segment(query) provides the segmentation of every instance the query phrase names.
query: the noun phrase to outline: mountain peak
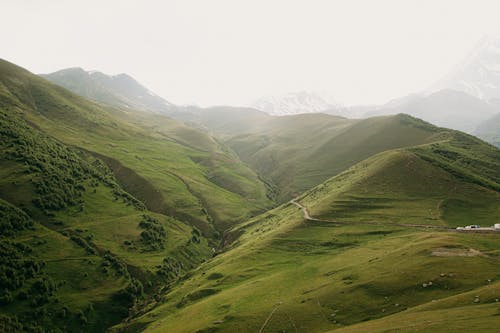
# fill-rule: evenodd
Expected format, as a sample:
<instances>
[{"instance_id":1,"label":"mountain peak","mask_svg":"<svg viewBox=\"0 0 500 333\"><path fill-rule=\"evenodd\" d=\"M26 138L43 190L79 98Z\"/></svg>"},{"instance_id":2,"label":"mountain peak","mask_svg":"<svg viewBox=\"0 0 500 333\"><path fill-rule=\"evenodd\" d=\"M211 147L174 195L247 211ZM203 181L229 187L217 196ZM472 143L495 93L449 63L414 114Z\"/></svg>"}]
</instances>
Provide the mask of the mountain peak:
<instances>
[{"instance_id":1,"label":"mountain peak","mask_svg":"<svg viewBox=\"0 0 500 333\"><path fill-rule=\"evenodd\" d=\"M465 92L475 97L488 101L492 99L500 98L500 38L497 36L489 36L482 39L463 61L458 65L445 77L429 88L429 92L445 89L451 89Z\"/></svg>"},{"instance_id":2,"label":"mountain peak","mask_svg":"<svg viewBox=\"0 0 500 333\"><path fill-rule=\"evenodd\" d=\"M163 113L168 112L172 104L145 87L131 76L125 73L110 75L95 70L91 71L86 71L80 67L66 68L50 74L45 74L40 76L54 83L62 86L84 97L103 103L122 108L128 108Z\"/></svg>"},{"instance_id":3,"label":"mountain peak","mask_svg":"<svg viewBox=\"0 0 500 333\"><path fill-rule=\"evenodd\" d=\"M321 94L315 92L301 91L296 92L291 92L283 94L267 96L260 98L251 105L257 109L265 112L271 115L287 115L307 113L318 113L333 109L338 109L339 105L330 98L321 95Z\"/></svg>"}]
</instances>

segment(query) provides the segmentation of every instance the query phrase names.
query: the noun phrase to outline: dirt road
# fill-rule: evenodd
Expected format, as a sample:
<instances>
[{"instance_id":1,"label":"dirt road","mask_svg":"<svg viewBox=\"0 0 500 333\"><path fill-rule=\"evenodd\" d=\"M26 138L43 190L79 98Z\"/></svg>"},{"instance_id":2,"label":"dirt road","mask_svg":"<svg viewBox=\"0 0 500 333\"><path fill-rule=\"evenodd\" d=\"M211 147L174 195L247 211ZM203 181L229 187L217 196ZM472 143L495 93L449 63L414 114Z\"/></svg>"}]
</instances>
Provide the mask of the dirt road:
<instances>
[{"instance_id":1,"label":"dirt road","mask_svg":"<svg viewBox=\"0 0 500 333\"><path fill-rule=\"evenodd\" d=\"M390 225L406 227L423 228L438 229L443 230L456 231L456 229L451 227L443 226L430 225L420 224L412 224L390 223L384 223L368 221L352 222L342 222L334 220L319 219L317 218L311 217L308 208L296 200L298 199L292 199L290 202L301 209L303 213L304 219L308 221L315 221L333 223L337 225L355 225L353 224L360 225Z\"/></svg>"}]
</instances>

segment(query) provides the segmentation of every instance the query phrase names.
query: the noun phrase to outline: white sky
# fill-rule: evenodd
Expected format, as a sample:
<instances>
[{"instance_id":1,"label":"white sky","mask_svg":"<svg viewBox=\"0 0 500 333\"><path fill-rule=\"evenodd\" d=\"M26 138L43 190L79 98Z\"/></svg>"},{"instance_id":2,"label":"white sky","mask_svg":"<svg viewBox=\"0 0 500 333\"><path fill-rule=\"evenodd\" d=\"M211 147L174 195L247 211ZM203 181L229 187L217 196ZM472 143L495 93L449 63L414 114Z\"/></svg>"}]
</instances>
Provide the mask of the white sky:
<instances>
[{"instance_id":1,"label":"white sky","mask_svg":"<svg viewBox=\"0 0 500 333\"><path fill-rule=\"evenodd\" d=\"M462 0L368 0L364 1L276 0L182 0L178 1L80 0L0 0L0 19L1 57L37 73L45 73L76 66L112 74L126 72L158 94L175 103L182 104L192 103L205 106L219 104L243 105L264 95L304 90L325 91L346 105L355 104L381 103L425 88L443 76L466 56L483 35L500 32L500 1Z\"/></svg>"}]
</instances>

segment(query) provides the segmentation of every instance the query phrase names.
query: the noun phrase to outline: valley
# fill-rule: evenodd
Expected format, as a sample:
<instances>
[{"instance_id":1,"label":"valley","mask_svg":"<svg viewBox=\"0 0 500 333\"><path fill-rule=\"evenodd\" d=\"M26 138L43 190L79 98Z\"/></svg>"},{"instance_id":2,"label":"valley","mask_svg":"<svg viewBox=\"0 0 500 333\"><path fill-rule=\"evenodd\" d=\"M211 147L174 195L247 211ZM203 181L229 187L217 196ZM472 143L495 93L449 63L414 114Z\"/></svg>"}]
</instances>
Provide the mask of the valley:
<instances>
[{"instance_id":1,"label":"valley","mask_svg":"<svg viewBox=\"0 0 500 333\"><path fill-rule=\"evenodd\" d=\"M177 106L152 94L148 100L140 97L150 91L125 74L109 77L72 68L39 77L11 63L0 60L0 249L2 260L0 267L0 330L7 332L319 332L384 332L388 331L457 332L487 332L499 325L500 271L499 232L479 233L457 232L456 227L474 224L488 226L500 222L500 150L495 146L458 130L438 126L403 113L352 119L321 113L275 116L250 108L230 107L205 108Z\"/></svg>"}]
</instances>

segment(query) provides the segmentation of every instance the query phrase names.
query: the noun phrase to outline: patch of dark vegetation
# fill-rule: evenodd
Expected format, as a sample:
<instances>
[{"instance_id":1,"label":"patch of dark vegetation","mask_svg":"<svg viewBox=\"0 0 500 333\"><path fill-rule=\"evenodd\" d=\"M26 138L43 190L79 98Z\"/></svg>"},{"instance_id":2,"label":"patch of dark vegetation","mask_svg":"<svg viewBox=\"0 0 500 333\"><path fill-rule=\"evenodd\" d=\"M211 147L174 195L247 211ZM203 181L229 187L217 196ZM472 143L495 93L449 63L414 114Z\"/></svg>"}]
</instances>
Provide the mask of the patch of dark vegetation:
<instances>
[{"instance_id":1,"label":"patch of dark vegetation","mask_svg":"<svg viewBox=\"0 0 500 333\"><path fill-rule=\"evenodd\" d=\"M201 289L187 295L178 303L176 305L177 308L180 308L191 302L210 296L216 294L221 291L219 289L207 288L203 289Z\"/></svg>"},{"instance_id":2,"label":"patch of dark vegetation","mask_svg":"<svg viewBox=\"0 0 500 333\"><path fill-rule=\"evenodd\" d=\"M278 186L273 183L270 179L268 179L260 174L258 176L259 178L264 184L266 188L266 197L272 201L277 203L280 194L280 190Z\"/></svg>"},{"instance_id":3,"label":"patch of dark vegetation","mask_svg":"<svg viewBox=\"0 0 500 333\"><path fill-rule=\"evenodd\" d=\"M0 236L5 237L9 237L13 236L22 230L31 229L33 228L34 223L29 216L19 209L15 207L0 199Z\"/></svg>"},{"instance_id":4,"label":"patch of dark vegetation","mask_svg":"<svg viewBox=\"0 0 500 333\"><path fill-rule=\"evenodd\" d=\"M202 236L200 231L195 227L193 227L193 229L191 233L191 242L199 244L201 242L201 238Z\"/></svg>"},{"instance_id":5,"label":"patch of dark vegetation","mask_svg":"<svg viewBox=\"0 0 500 333\"><path fill-rule=\"evenodd\" d=\"M126 278L130 278L130 275L127 269L127 265L117 257L112 255L111 253L107 253L103 255L104 260L102 264L103 268L103 271L107 271L107 267L112 267L116 272L119 276L125 276Z\"/></svg>"},{"instance_id":6,"label":"patch of dark vegetation","mask_svg":"<svg viewBox=\"0 0 500 333\"><path fill-rule=\"evenodd\" d=\"M336 248L343 248L347 247L356 246L358 243L354 241L350 242L344 242L336 240L331 240L333 241L329 241L321 243L320 245L325 247Z\"/></svg>"},{"instance_id":7,"label":"patch of dark vegetation","mask_svg":"<svg viewBox=\"0 0 500 333\"><path fill-rule=\"evenodd\" d=\"M0 298L0 303L7 304L13 301L13 296L12 292L16 291L24 287L26 283L40 274L42 269L45 265L44 262L36 260L31 254L33 250L32 248L21 243L15 242L2 238L0 244L0 258L2 259L0 263L0 290L4 293Z\"/></svg>"},{"instance_id":8,"label":"patch of dark vegetation","mask_svg":"<svg viewBox=\"0 0 500 333\"><path fill-rule=\"evenodd\" d=\"M469 135L453 131L453 140L442 143L435 143L429 146L413 148L411 150L422 159L438 167L451 174L460 180L489 188L500 192L500 176L499 169L498 154L496 149Z\"/></svg>"},{"instance_id":9,"label":"patch of dark vegetation","mask_svg":"<svg viewBox=\"0 0 500 333\"><path fill-rule=\"evenodd\" d=\"M223 277L224 275L220 273L214 272L215 273L211 273L208 277L207 275L207 280L215 280Z\"/></svg>"},{"instance_id":10,"label":"patch of dark vegetation","mask_svg":"<svg viewBox=\"0 0 500 333\"><path fill-rule=\"evenodd\" d=\"M131 277L129 284L116 295L116 298L120 300L124 301L128 303L133 304L143 297L144 295L144 288L142 284L139 280L132 278Z\"/></svg>"},{"instance_id":11,"label":"patch of dark vegetation","mask_svg":"<svg viewBox=\"0 0 500 333\"><path fill-rule=\"evenodd\" d=\"M121 189L116 183L113 175L104 163L82 152L64 145L30 126L13 112L7 114L5 110L0 109L0 139L1 157L6 160L12 160L22 165L26 174L32 175L31 181L35 187L36 197L32 199L32 203L48 215L50 210L56 211L71 206L79 206L79 210L84 210L82 195L89 187L97 187L100 183L111 188L116 196L122 197L124 201L141 209L145 207L140 202Z\"/></svg>"},{"instance_id":12,"label":"patch of dark vegetation","mask_svg":"<svg viewBox=\"0 0 500 333\"><path fill-rule=\"evenodd\" d=\"M164 249L167 236L167 233L163 225L156 219L148 215L144 214L138 226L145 230L141 232L140 236L143 244L145 244L147 250L153 251L157 250Z\"/></svg>"},{"instance_id":13,"label":"patch of dark vegetation","mask_svg":"<svg viewBox=\"0 0 500 333\"><path fill-rule=\"evenodd\" d=\"M161 276L164 280L169 282L175 280L180 277L183 273L183 264L174 258L172 257L168 257L163 259L162 265L157 266L157 275Z\"/></svg>"},{"instance_id":14,"label":"patch of dark vegetation","mask_svg":"<svg viewBox=\"0 0 500 333\"><path fill-rule=\"evenodd\" d=\"M86 253L89 254L95 254L97 253L95 249L91 246L88 243L85 239L76 235L72 235L71 234L70 239L78 245L85 249Z\"/></svg>"},{"instance_id":15,"label":"patch of dark vegetation","mask_svg":"<svg viewBox=\"0 0 500 333\"><path fill-rule=\"evenodd\" d=\"M18 320L17 316L10 316L2 314L0 316L0 332L9 333L25 332L24 325Z\"/></svg>"},{"instance_id":16,"label":"patch of dark vegetation","mask_svg":"<svg viewBox=\"0 0 500 333\"><path fill-rule=\"evenodd\" d=\"M379 230L375 231L371 231L364 233L367 235L385 235L383 236L394 233L396 231L390 230Z\"/></svg>"},{"instance_id":17,"label":"patch of dark vegetation","mask_svg":"<svg viewBox=\"0 0 500 333\"><path fill-rule=\"evenodd\" d=\"M7 305L14 301L15 292L21 289L32 280L40 275L45 263L32 256L33 250L30 246L8 239L17 233L28 228L33 228L33 221L22 211L0 200L0 292L0 305ZM17 295L28 300L28 293Z\"/></svg>"}]
</instances>

